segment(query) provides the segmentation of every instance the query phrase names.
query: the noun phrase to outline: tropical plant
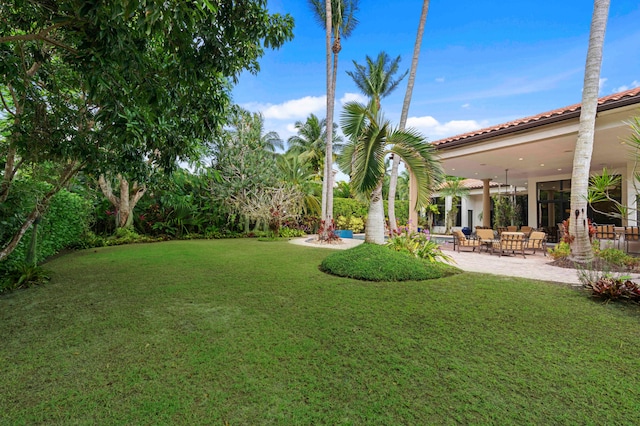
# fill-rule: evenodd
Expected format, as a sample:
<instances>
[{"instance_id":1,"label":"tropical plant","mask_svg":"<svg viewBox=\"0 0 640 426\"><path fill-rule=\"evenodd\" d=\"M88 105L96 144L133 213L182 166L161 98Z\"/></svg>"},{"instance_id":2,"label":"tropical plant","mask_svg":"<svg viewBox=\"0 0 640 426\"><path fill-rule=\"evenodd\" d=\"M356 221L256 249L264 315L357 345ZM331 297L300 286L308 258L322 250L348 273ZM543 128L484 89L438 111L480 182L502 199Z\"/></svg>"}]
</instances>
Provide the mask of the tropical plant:
<instances>
[{"instance_id":1,"label":"tropical plant","mask_svg":"<svg viewBox=\"0 0 640 426\"><path fill-rule=\"evenodd\" d=\"M442 170L439 162L435 156L433 146L427 143L424 137L414 130L401 131L392 127L372 101L367 105L351 101L345 105L341 120L343 132L350 140L338 162L342 170L351 176L351 185L355 192L367 197L370 203L365 231L365 241L380 244L384 244L384 210L382 198L382 185L385 173L384 161L387 154L392 153L401 157L416 176L419 187L418 208L427 205L434 187L442 181Z\"/></svg>"},{"instance_id":2,"label":"tropical plant","mask_svg":"<svg viewBox=\"0 0 640 426\"><path fill-rule=\"evenodd\" d=\"M627 279L608 276L602 276L596 280L584 282L583 286L590 291L592 296L595 298L603 299L607 301L612 300L625 300L633 302L640 303L640 285Z\"/></svg>"},{"instance_id":3,"label":"tropical plant","mask_svg":"<svg viewBox=\"0 0 640 426\"><path fill-rule=\"evenodd\" d=\"M415 257L427 260L430 262L442 262L455 263L452 257L443 253L438 243L431 239L428 231L418 232L413 232L407 226L402 228L402 232L391 237L385 245L393 250L403 252Z\"/></svg>"},{"instance_id":4,"label":"tropical plant","mask_svg":"<svg viewBox=\"0 0 640 426\"><path fill-rule=\"evenodd\" d=\"M0 293L7 291L11 291L22 288L27 288L36 285L41 284L50 279L49 272L43 268L32 263L24 262L15 265L9 271L2 275L0 275Z\"/></svg>"},{"instance_id":5,"label":"tropical plant","mask_svg":"<svg viewBox=\"0 0 640 426\"><path fill-rule=\"evenodd\" d=\"M446 228L445 233L449 233L454 225L458 212L458 205L461 199L469 194L469 189L463 185L464 178L452 177L447 177L445 184L440 187L438 191L441 196L445 196L451 197L452 207L446 214Z\"/></svg>"},{"instance_id":6,"label":"tropical plant","mask_svg":"<svg viewBox=\"0 0 640 426\"><path fill-rule=\"evenodd\" d=\"M429 0L423 0L423 4L413 52L411 67L410 68L408 82L403 103L399 125L399 130L404 130L406 125L407 118L417 71L421 47L429 6ZM394 157L391 170L388 200L389 219L392 223L396 223L395 216L395 196L398 183L398 172L400 160L399 158ZM415 226L418 222L418 209L413 195L418 193L412 189L417 184L410 175L409 182L409 222Z\"/></svg>"},{"instance_id":7,"label":"tropical plant","mask_svg":"<svg viewBox=\"0 0 640 426\"><path fill-rule=\"evenodd\" d=\"M317 175L309 168L304 166L300 161L298 156L287 154L277 157L277 163L281 176L281 182L294 186L303 196L303 213L306 215L319 215L321 211L319 195L321 188L316 178Z\"/></svg>"},{"instance_id":8,"label":"tropical plant","mask_svg":"<svg viewBox=\"0 0 640 426\"><path fill-rule=\"evenodd\" d=\"M304 122L297 120L294 126L297 131L297 135L291 136L288 140L288 148L287 153L298 155L301 163L309 165L311 169L318 177L322 176L321 172L324 168L324 163L326 147L326 141L327 135L325 118L321 120L315 115L311 113ZM337 124L334 123L333 134L335 135L333 139L333 149L336 153L340 152L342 145L342 138L337 135Z\"/></svg>"},{"instance_id":9,"label":"tropical plant","mask_svg":"<svg viewBox=\"0 0 640 426\"><path fill-rule=\"evenodd\" d=\"M496 227L506 227L511 225L515 225L519 222L518 209L511 196L503 194L499 194L492 197L494 204L494 223Z\"/></svg>"},{"instance_id":10,"label":"tropical plant","mask_svg":"<svg viewBox=\"0 0 640 426\"><path fill-rule=\"evenodd\" d=\"M364 94L375 104L377 109L381 110L381 98L386 97L396 89L403 78L407 75L407 71L394 80L394 75L398 72L399 68L400 56L392 60L387 53L383 51L378 54L377 58L374 61L370 56L366 55L366 65L362 65L353 60L355 71L347 71L347 73L354 81L359 90ZM395 213L389 213L390 223L390 233L394 232L396 224L395 219ZM383 196L388 194L388 190L390 182L390 178L386 178L383 192Z\"/></svg>"},{"instance_id":11,"label":"tropical plant","mask_svg":"<svg viewBox=\"0 0 640 426\"><path fill-rule=\"evenodd\" d=\"M394 78L395 74L399 71L399 64L401 57L399 56L392 60L387 53L383 51L380 52L375 60L367 55L365 59L366 65L359 64L354 60L355 71L347 71L347 75L351 77L358 88L361 92L375 102L378 109L381 109L380 100L394 91L409 71L405 71L400 77Z\"/></svg>"},{"instance_id":12,"label":"tropical plant","mask_svg":"<svg viewBox=\"0 0 640 426\"><path fill-rule=\"evenodd\" d=\"M336 224L336 228L344 230L350 230L356 233L360 233L364 228L364 221L360 217L352 216L343 216L341 215L337 217Z\"/></svg>"},{"instance_id":13,"label":"tropical plant","mask_svg":"<svg viewBox=\"0 0 640 426\"><path fill-rule=\"evenodd\" d=\"M605 32L607 23L610 0L594 0L594 4L585 69L577 142L575 147L571 183L571 215L573 219L569 231L575 238L571 245L571 258L576 262L584 263L592 261L594 256L586 227L578 224L586 223L589 176L593 146L600 80L600 74Z\"/></svg>"}]
</instances>

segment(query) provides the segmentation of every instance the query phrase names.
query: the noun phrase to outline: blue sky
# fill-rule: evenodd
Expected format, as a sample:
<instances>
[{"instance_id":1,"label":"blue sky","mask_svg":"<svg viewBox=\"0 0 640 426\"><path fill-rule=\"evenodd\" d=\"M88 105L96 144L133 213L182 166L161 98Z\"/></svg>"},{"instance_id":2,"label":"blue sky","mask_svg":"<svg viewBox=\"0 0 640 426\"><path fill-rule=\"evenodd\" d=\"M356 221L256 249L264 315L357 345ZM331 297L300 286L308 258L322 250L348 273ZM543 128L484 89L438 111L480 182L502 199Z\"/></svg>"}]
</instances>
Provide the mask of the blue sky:
<instances>
[{"instance_id":1,"label":"blue sky","mask_svg":"<svg viewBox=\"0 0 640 426\"><path fill-rule=\"evenodd\" d=\"M433 0L429 10L408 123L433 140L559 108L580 102L593 2L582 0L493 1L485 2L462 0L451 2ZM268 0L270 12L289 13L295 20L295 39L276 51L269 51L261 60L261 71L256 75L243 73L233 91L234 102L264 115L266 130L276 130L284 140L296 133L293 126L296 121L304 121L310 113L325 117L325 57L324 32L313 16L306 0ZM339 121L342 102L358 98L362 96L345 71L354 69L353 62L364 63L366 55L374 57L383 50L393 57L401 55L401 70L409 69L422 5L420 0L360 0L359 23L351 36L342 42L337 79L335 122ZM611 5L605 43L600 92L601 96L640 86L640 4L637 0L613 0ZM399 120L406 84L406 78L392 95L382 100L384 114L396 124Z\"/></svg>"}]
</instances>

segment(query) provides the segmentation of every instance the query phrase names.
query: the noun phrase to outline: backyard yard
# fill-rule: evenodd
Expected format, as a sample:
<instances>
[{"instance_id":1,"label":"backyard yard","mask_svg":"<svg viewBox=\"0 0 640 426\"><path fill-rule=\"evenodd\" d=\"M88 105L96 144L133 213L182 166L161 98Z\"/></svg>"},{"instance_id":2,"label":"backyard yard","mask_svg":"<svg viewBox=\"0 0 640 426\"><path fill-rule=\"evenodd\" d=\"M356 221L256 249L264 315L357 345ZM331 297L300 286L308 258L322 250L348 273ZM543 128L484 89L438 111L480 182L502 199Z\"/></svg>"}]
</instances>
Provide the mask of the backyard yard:
<instances>
[{"instance_id":1,"label":"backyard yard","mask_svg":"<svg viewBox=\"0 0 640 426\"><path fill-rule=\"evenodd\" d=\"M562 285L493 275L465 273L437 280L371 283L326 275L317 266L332 251L280 242L235 239L182 241L90 249L61 256L45 264L53 279L45 285L0 296L0 424L490 424L640 424L640 306L597 302L581 291Z\"/></svg>"}]
</instances>

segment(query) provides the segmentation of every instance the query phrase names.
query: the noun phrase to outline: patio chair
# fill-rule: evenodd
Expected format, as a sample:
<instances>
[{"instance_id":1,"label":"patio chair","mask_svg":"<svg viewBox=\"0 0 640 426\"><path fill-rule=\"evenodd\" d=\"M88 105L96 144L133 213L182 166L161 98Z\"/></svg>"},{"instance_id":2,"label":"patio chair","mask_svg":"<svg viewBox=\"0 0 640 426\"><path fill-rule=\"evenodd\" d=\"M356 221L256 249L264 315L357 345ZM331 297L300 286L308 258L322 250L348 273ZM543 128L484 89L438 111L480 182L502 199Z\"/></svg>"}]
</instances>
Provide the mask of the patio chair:
<instances>
[{"instance_id":1,"label":"patio chair","mask_svg":"<svg viewBox=\"0 0 640 426\"><path fill-rule=\"evenodd\" d=\"M640 250L640 232L638 226L626 226L624 232L625 251L628 253L638 253Z\"/></svg>"},{"instance_id":2,"label":"patio chair","mask_svg":"<svg viewBox=\"0 0 640 426\"><path fill-rule=\"evenodd\" d=\"M476 236L479 241L481 247L484 246L487 252L490 249L495 239L494 230L486 227L485 229L476 229Z\"/></svg>"},{"instance_id":3,"label":"patio chair","mask_svg":"<svg viewBox=\"0 0 640 426\"><path fill-rule=\"evenodd\" d=\"M518 227L517 226L513 226L509 225L511 226L507 226L507 232L516 232L518 231Z\"/></svg>"},{"instance_id":4,"label":"patio chair","mask_svg":"<svg viewBox=\"0 0 640 426\"><path fill-rule=\"evenodd\" d=\"M547 239L547 234L541 231L533 231L529 236L528 240L526 240L525 245L525 250L531 250L534 255L537 250L541 250L546 257L547 253L547 249L546 245Z\"/></svg>"},{"instance_id":5,"label":"patio chair","mask_svg":"<svg viewBox=\"0 0 640 426\"><path fill-rule=\"evenodd\" d=\"M525 235L525 237L528 237L534 229L530 226L521 226L520 231L521 233L522 231Z\"/></svg>"},{"instance_id":6,"label":"patio chair","mask_svg":"<svg viewBox=\"0 0 640 426\"><path fill-rule=\"evenodd\" d=\"M475 239L467 238L465 234L460 230L453 231L454 243L454 252L457 248L458 253L462 247L468 248L472 248L472 251L475 251L476 248L480 246L480 242Z\"/></svg>"},{"instance_id":7,"label":"patio chair","mask_svg":"<svg viewBox=\"0 0 640 426\"><path fill-rule=\"evenodd\" d=\"M607 240L614 240L615 238L614 224L608 224L606 225L597 225L596 228L596 232L595 237L600 240L606 239Z\"/></svg>"},{"instance_id":8,"label":"patio chair","mask_svg":"<svg viewBox=\"0 0 640 426\"><path fill-rule=\"evenodd\" d=\"M508 231L507 227L497 227L497 233L499 237L502 233L502 232L506 232Z\"/></svg>"},{"instance_id":9,"label":"patio chair","mask_svg":"<svg viewBox=\"0 0 640 426\"><path fill-rule=\"evenodd\" d=\"M524 251L525 245L524 234L519 232L502 232L499 240L495 241L492 245L492 254L497 251L501 257L503 253L504 254L516 254L516 252L522 254L523 258L526 258Z\"/></svg>"}]
</instances>

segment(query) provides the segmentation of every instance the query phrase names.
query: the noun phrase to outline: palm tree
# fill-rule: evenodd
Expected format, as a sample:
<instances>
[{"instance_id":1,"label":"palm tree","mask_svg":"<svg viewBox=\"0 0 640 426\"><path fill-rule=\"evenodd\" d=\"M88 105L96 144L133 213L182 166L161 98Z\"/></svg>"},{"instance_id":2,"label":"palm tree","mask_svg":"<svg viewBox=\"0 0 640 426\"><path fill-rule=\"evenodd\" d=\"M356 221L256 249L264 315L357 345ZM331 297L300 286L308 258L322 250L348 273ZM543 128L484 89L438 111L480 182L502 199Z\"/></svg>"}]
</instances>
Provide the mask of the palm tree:
<instances>
[{"instance_id":1,"label":"palm tree","mask_svg":"<svg viewBox=\"0 0 640 426\"><path fill-rule=\"evenodd\" d=\"M316 189L320 184L314 179L317 175L309 168L302 163L297 155L286 154L278 157L277 161L277 165L280 172L282 183L295 187L303 196L303 209L305 214L309 214L316 215L320 213L321 209L320 201L316 194Z\"/></svg>"},{"instance_id":2,"label":"palm tree","mask_svg":"<svg viewBox=\"0 0 640 426\"><path fill-rule=\"evenodd\" d=\"M259 148L271 154L275 154L277 149L283 149L283 142L277 132L271 131L265 133L264 124L264 116L260 113L252 113L237 106L232 109L230 120L230 124L235 128L231 132L238 141L247 145L253 148Z\"/></svg>"},{"instance_id":3,"label":"palm tree","mask_svg":"<svg viewBox=\"0 0 640 426\"><path fill-rule=\"evenodd\" d=\"M586 61L578 135L574 156L571 186L571 212L569 232L574 239L571 245L571 257L574 261L584 263L592 261L594 256L588 234L587 201L590 168L593 146L599 87L601 62L610 0L595 0L590 32L589 44Z\"/></svg>"},{"instance_id":4,"label":"palm tree","mask_svg":"<svg viewBox=\"0 0 640 426\"><path fill-rule=\"evenodd\" d=\"M446 228L445 233L449 233L453 225L458 212L458 204L462 196L467 196L470 190L462 185L463 179L456 177L448 177L445 183L438 191L441 196L451 197L452 205L451 209L447 213Z\"/></svg>"},{"instance_id":5,"label":"palm tree","mask_svg":"<svg viewBox=\"0 0 640 426\"><path fill-rule=\"evenodd\" d=\"M382 186L385 173L384 161L387 154L391 153L400 157L414 173L419 184L418 206L423 206L428 204L432 190L442 179L442 170L439 162L435 157L433 146L426 142L425 138L414 130L401 130L392 128L391 123L385 119L373 101L366 105L354 101L345 105L341 120L342 130L349 140L339 160L340 168L351 176L351 184L354 191L368 197L370 203L366 226L365 241L371 243L384 244L384 215L382 197Z\"/></svg>"},{"instance_id":6,"label":"palm tree","mask_svg":"<svg viewBox=\"0 0 640 426\"><path fill-rule=\"evenodd\" d=\"M403 104L399 126L402 131L405 128L415 80L421 47L429 6L429 0L424 0L416 39L414 46L414 50L409 75L408 83ZM396 224L395 213L395 197L397 184L398 170L400 159L394 157L391 174L388 202L389 219L391 224ZM410 175L409 190L409 217L410 227L414 229L417 225L417 211L416 200L417 192L415 189L416 183L414 178Z\"/></svg>"},{"instance_id":7,"label":"palm tree","mask_svg":"<svg viewBox=\"0 0 640 426\"><path fill-rule=\"evenodd\" d=\"M354 13L358 10L358 0L334 0L328 1L308 0L320 24L325 28L326 36L327 68L326 72L327 82L327 122L333 123L333 107L335 100L335 93L338 62L338 55L341 49L341 37L347 38L358 23ZM327 161L325 165L323 184L322 209L322 219L326 224L332 220L333 202L333 173L332 164ZM332 144L333 140L333 125L327 128L326 153L325 158L333 158ZM333 72L331 68L331 55L330 50L333 54Z\"/></svg>"},{"instance_id":8,"label":"palm tree","mask_svg":"<svg viewBox=\"0 0 640 426\"><path fill-rule=\"evenodd\" d=\"M398 71L401 57L399 56L392 60L386 52L382 51L378 55L374 61L370 56L366 55L366 65L362 65L353 60L355 71L347 71L347 73L354 81L360 91L374 101L378 109L380 109L380 100L387 96L395 90L403 78L407 75L408 71L406 71L396 79L392 78Z\"/></svg>"},{"instance_id":9,"label":"palm tree","mask_svg":"<svg viewBox=\"0 0 640 426\"><path fill-rule=\"evenodd\" d=\"M327 132L325 119L320 120L316 115L310 114L304 122L298 121L294 124L298 134L293 136L288 139L288 153L299 155L300 162L309 164L314 173L321 177L320 171L324 169L324 162L326 147ZM342 146L342 137L336 136L333 141L333 152L339 152ZM335 134L337 130L337 124L333 124L333 133Z\"/></svg>"}]
</instances>

